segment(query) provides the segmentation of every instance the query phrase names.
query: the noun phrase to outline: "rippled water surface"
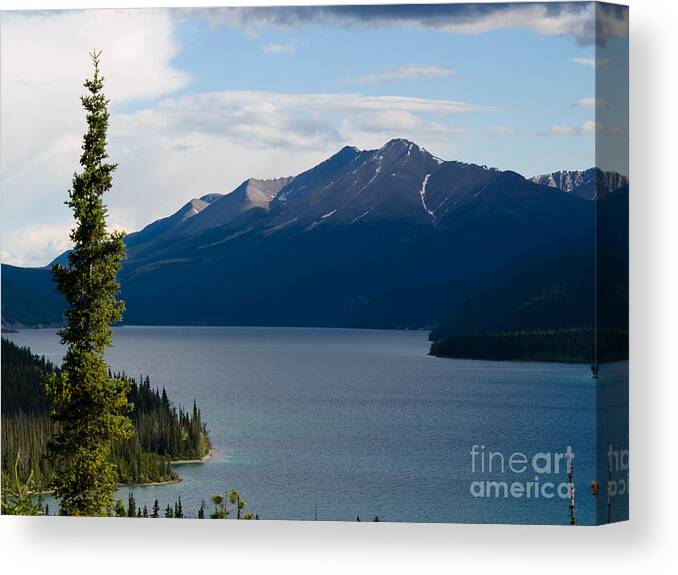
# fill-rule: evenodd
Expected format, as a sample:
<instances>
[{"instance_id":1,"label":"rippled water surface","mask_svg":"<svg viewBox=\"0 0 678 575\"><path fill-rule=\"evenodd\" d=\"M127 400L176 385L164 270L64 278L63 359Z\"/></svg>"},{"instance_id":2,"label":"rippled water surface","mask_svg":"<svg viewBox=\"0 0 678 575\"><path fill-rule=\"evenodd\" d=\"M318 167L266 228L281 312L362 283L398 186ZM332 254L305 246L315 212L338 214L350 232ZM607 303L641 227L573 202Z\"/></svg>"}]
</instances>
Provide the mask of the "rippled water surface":
<instances>
[{"instance_id":1,"label":"rippled water surface","mask_svg":"<svg viewBox=\"0 0 678 575\"><path fill-rule=\"evenodd\" d=\"M596 384L585 365L491 362L442 359L427 356L428 346L426 332L291 328L125 327L115 330L114 347L107 355L114 370L150 376L153 386L164 386L173 401L189 407L195 397L208 425L216 452L213 459L205 464L175 466L184 481L176 484L134 488L137 503L150 505L157 496L162 507L181 495L184 509L193 515L203 499L235 486L254 512L269 519L353 519L357 517L402 521L568 523L567 500L540 496L474 497L470 493L475 481L536 482L533 469L512 474L507 461L517 451L530 460L536 453L564 452L569 445L574 452L578 523L593 523L594 504L590 489L594 466L593 458ZM58 362L62 352L54 330L30 330L7 336ZM566 482L565 464L558 470L538 475L537 482ZM492 474L481 469L482 454L495 451ZM513 461L515 471L521 468L519 455ZM129 488L121 488L120 497L126 499ZM476 451L474 471L471 449Z\"/></svg>"}]
</instances>

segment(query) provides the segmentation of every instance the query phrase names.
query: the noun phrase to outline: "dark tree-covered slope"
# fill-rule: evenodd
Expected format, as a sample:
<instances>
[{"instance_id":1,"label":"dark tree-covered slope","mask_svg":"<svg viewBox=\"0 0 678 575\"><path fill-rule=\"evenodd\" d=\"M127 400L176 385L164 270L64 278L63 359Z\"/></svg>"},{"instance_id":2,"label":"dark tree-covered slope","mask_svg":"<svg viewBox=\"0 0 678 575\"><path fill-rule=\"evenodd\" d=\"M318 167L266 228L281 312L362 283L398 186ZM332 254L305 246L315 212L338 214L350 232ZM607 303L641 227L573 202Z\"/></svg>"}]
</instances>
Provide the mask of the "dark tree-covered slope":
<instances>
[{"instance_id":1,"label":"dark tree-covered slope","mask_svg":"<svg viewBox=\"0 0 678 575\"><path fill-rule=\"evenodd\" d=\"M171 469L170 460L199 459L209 451L210 445L206 428L196 405L188 412L173 405L165 391L153 388L148 377L136 381L120 373L116 377L129 379L131 383L128 399L134 405L131 414L135 431L132 438L116 444L113 449L112 460L117 469L119 483L142 483L150 481L166 481L176 479L176 475ZM20 474L24 480L32 469L36 481L46 483L53 469L45 454L45 446L57 428L48 416L50 405L41 383L44 374L59 369L50 362L33 354L28 348L22 348L2 337L2 481L11 480L17 455L21 454Z\"/></svg>"}]
</instances>

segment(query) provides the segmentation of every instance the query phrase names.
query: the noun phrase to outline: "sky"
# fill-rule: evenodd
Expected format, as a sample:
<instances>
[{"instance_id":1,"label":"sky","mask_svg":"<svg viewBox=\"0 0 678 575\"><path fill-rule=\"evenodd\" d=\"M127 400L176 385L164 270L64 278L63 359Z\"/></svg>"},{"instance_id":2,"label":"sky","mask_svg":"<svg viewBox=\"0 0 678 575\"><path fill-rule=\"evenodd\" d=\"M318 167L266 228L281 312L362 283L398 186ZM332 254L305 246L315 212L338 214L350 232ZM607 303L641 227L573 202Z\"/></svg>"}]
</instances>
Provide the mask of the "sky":
<instances>
[{"instance_id":1,"label":"sky","mask_svg":"<svg viewBox=\"0 0 678 575\"><path fill-rule=\"evenodd\" d=\"M72 219L64 201L78 162L85 119L79 100L83 81L91 72L88 52L99 49L111 114L109 136L111 160L120 164L107 198L110 227L131 232L173 212L190 199L209 193L228 193L249 177L267 178L294 175L322 161L346 145L373 150L395 136L410 139L440 158L514 170L528 177L563 169L585 169L596 164L596 140L606 139L625 149L628 130L623 101L601 97L600 76L606 72L614 85L614 70L627 69L628 12L595 12L592 3L518 4L115 10L0 13L0 261L17 265L42 267L67 248Z\"/></svg>"}]
</instances>

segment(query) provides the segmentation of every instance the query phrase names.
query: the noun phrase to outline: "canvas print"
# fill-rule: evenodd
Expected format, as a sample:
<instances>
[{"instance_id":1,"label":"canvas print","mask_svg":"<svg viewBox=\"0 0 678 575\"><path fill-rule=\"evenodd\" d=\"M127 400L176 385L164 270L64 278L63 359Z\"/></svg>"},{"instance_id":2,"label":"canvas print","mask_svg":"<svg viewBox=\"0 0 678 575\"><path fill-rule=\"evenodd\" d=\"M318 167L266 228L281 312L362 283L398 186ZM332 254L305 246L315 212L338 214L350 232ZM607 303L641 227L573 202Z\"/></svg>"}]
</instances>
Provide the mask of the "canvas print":
<instances>
[{"instance_id":1,"label":"canvas print","mask_svg":"<svg viewBox=\"0 0 678 575\"><path fill-rule=\"evenodd\" d=\"M0 12L1 71L0 135L2 302L2 514L246 520L314 520L598 525L626 520L629 514L628 389L628 131L628 7L598 2L249 7Z\"/></svg>"}]
</instances>

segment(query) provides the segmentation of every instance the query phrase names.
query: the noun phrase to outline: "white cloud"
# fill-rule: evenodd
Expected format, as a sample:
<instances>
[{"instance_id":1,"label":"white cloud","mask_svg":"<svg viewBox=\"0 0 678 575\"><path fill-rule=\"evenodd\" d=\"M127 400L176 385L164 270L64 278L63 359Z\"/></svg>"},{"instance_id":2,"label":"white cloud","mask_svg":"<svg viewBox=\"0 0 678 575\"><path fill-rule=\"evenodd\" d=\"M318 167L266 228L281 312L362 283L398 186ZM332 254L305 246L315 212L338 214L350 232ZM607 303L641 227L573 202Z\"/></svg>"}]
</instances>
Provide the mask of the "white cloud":
<instances>
[{"instance_id":1,"label":"white cloud","mask_svg":"<svg viewBox=\"0 0 678 575\"><path fill-rule=\"evenodd\" d=\"M188 80L187 75L168 65L178 48L172 37L170 16L164 11L106 10L94 10L85 12L41 13L5 13L0 23L2 43L1 66L2 79L3 141L2 178L11 178L20 167L20 159L35 156L36 152L63 153L64 133L80 134L84 125L79 99L84 78L92 72L89 54L94 48L102 50L102 63L106 79L106 93L116 104L160 96L183 86Z\"/></svg>"},{"instance_id":2,"label":"white cloud","mask_svg":"<svg viewBox=\"0 0 678 575\"><path fill-rule=\"evenodd\" d=\"M403 27L433 29L446 32L472 35L508 29L521 29L544 35L572 35L580 44L605 43L610 36L623 37L628 34L628 8L587 3L555 2L551 3L461 4L405 5L263 7L255 8L243 8L225 7L199 10L194 13L204 14L215 23L237 27L252 32L265 27L293 28L313 25Z\"/></svg>"},{"instance_id":3,"label":"white cloud","mask_svg":"<svg viewBox=\"0 0 678 575\"><path fill-rule=\"evenodd\" d=\"M598 130L598 126L602 127L602 123L597 123L593 121L586 121L581 127L581 131L585 133L594 133Z\"/></svg>"},{"instance_id":4,"label":"white cloud","mask_svg":"<svg viewBox=\"0 0 678 575\"><path fill-rule=\"evenodd\" d=\"M587 133L592 133L609 136L620 137L625 137L625 131L618 127L606 125L606 124L600 121L587 121L582 126L582 132Z\"/></svg>"},{"instance_id":5,"label":"white cloud","mask_svg":"<svg viewBox=\"0 0 678 575\"><path fill-rule=\"evenodd\" d=\"M341 123L341 133L346 134L346 144L356 140L362 142L361 146L365 148L373 148L380 147L383 143L392 138L405 136L418 142L441 142L464 131L456 126L446 125L405 110L386 109L367 112L357 112L346 116Z\"/></svg>"},{"instance_id":6,"label":"white cloud","mask_svg":"<svg viewBox=\"0 0 678 575\"><path fill-rule=\"evenodd\" d=\"M488 132L496 136L525 137L529 138L540 137L570 137L591 134L614 136L624 136L625 132L621 129L607 126L599 121L588 120L579 125L570 125L564 124L551 126L550 128L537 132L519 129L509 126L502 125L492 126L488 128Z\"/></svg>"},{"instance_id":7,"label":"white cloud","mask_svg":"<svg viewBox=\"0 0 678 575\"><path fill-rule=\"evenodd\" d=\"M257 91L222 91L162 100L156 107L129 114L116 115L112 120L113 135L117 140L130 142L139 134L170 134L175 145L181 143L187 149L205 137L234 141L241 148L257 150L276 148L314 149L320 146L335 146L349 142L361 146L361 141L349 141L354 137L360 140L360 131L371 132L377 126L390 126L392 131L413 130L425 130L432 125L430 115L448 117L475 112L494 112L495 108L457 101L394 96L367 96L359 94L292 94ZM348 118L355 130L350 135L343 130ZM414 133L407 136L413 138L418 134Z\"/></svg>"},{"instance_id":8,"label":"white cloud","mask_svg":"<svg viewBox=\"0 0 678 575\"><path fill-rule=\"evenodd\" d=\"M478 34L507 29L524 29L544 35L573 35L582 40L590 38L593 17L592 10L562 10L557 12L550 10L548 6L536 4L513 4L509 9L492 11L480 16L444 23L439 26L446 31L467 34Z\"/></svg>"},{"instance_id":9,"label":"white cloud","mask_svg":"<svg viewBox=\"0 0 678 575\"><path fill-rule=\"evenodd\" d=\"M583 98L576 101L573 105L574 108L589 108L604 109L608 108L608 102L601 98Z\"/></svg>"},{"instance_id":10,"label":"white cloud","mask_svg":"<svg viewBox=\"0 0 678 575\"><path fill-rule=\"evenodd\" d=\"M600 67L606 65L610 61L608 59L600 58L596 59L592 58L585 58L578 57L570 59L573 62L582 65L592 67Z\"/></svg>"},{"instance_id":11,"label":"white cloud","mask_svg":"<svg viewBox=\"0 0 678 575\"><path fill-rule=\"evenodd\" d=\"M446 67L431 65L427 66L413 65L409 65L379 73L365 75L350 79L339 80L337 84L343 86L350 86L364 84L374 84L405 80L430 78L437 77L448 77L455 74L455 70Z\"/></svg>"},{"instance_id":12,"label":"white cloud","mask_svg":"<svg viewBox=\"0 0 678 575\"><path fill-rule=\"evenodd\" d=\"M106 95L117 105L160 97L185 85L189 79L185 73L170 65L179 48L173 35L172 22L168 12L155 10L92 10L88 11L3 13L0 22L0 70L2 121L0 128L0 173L3 209L0 215L0 228L8 247L3 247L4 257L16 259L15 250L11 247L15 232L30 223L34 225L26 232L32 238L44 237L54 246L57 239L48 235L60 229L56 222L70 222L70 213L63 204L73 171L77 168L82 135L85 129L84 113L79 99L83 92L83 80L92 73L88 54L94 49L101 50ZM37 252L27 246L26 254Z\"/></svg>"},{"instance_id":13,"label":"white cloud","mask_svg":"<svg viewBox=\"0 0 678 575\"><path fill-rule=\"evenodd\" d=\"M538 133L537 136L575 136L585 134L601 134L613 136L622 136L623 132L621 129L608 126L599 121L597 122L590 120L578 126L568 125L560 125L554 126L545 131Z\"/></svg>"},{"instance_id":14,"label":"white cloud","mask_svg":"<svg viewBox=\"0 0 678 575\"><path fill-rule=\"evenodd\" d=\"M578 126L561 125L557 125L550 128L544 133L545 135L562 136L570 136L577 135L583 132L583 128Z\"/></svg>"},{"instance_id":15,"label":"white cloud","mask_svg":"<svg viewBox=\"0 0 678 575\"><path fill-rule=\"evenodd\" d=\"M258 91L223 91L162 100L155 108L114 117L114 136L121 141L129 141L139 134L170 134L175 145L182 142L187 148L206 137L233 141L241 148L260 150L275 148L314 149L320 146L337 146L346 143L362 145L360 132L371 132L387 128L391 131L413 138L433 132L442 132L438 124L435 128L430 116L448 117L475 112L493 112L497 109L465 102L394 96L367 96L359 94L292 94ZM352 127L350 133L346 132L347 119Z\"/></svg>"},{"instance_id":16,"label":"white cloud","mask_svg":"<svg viewBox=\"0 0 678 575\"><path fill-rule=\"evenodd\" d=\"M0 233L0 261L14 265L34 267L45 265L57 256L70 247L69 233L71 226L67 224L37 224L20 229Z\"/></svg>"},{"instance_id":17,"label":"white cloud","mask_svg":"<svg viewBox=\"0 0 678 575\"><path fill-rule=\"evenodd\" d=\"M261 46L261 50L266 53L283 55L288 54L292 54L296 52L299 46L299 43L294 41L283 43L269 43Z\"/></svg>"}]
</instances>

